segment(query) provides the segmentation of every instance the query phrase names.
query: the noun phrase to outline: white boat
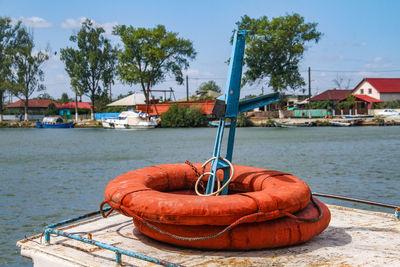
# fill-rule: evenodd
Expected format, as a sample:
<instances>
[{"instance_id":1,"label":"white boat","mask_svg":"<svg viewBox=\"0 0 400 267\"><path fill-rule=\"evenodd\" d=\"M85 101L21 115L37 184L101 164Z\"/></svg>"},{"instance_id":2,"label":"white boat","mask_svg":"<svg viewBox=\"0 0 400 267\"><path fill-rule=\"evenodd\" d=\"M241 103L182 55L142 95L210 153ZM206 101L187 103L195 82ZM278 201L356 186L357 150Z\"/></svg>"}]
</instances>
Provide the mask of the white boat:
<instances>
[{"instance_id":1,"label":"white boat","mask_svg":"<svg viewBox=\"0 0 400 267\"><path fill-rule=\"evenodd\" d=\"M352 125L352 122L335 121L334 121L330 121L330 126L339 127L348 127Z\"/></svg>"},{"instance_id":2,"label":"white boat","mask_svg":"<svg viewBox=\"0 0 400 267\"><path fill-rule=\"evenodd\" d=\"M275 121L274 123L275 127L290 128L305 127L309 127L314 126L314 122L310 121L310 122L307 121L302 123L298 122L300 123L283 122L279 122Z\"/></svg>"},{"instance_id":3,"label":"white boat","mask_svg":"<svg viewBox=\"0 0 400 267\"><path fill-rule=\"evenodd\" d=\"M119 114L118 118L114 119L108 119L102 120L102 125L104 128L117 129L145 129L154 128L158 125L158 121L154 118L149 117L149 115L145 113L132 111L124 111Z\"/></svg>"}]
</instances>

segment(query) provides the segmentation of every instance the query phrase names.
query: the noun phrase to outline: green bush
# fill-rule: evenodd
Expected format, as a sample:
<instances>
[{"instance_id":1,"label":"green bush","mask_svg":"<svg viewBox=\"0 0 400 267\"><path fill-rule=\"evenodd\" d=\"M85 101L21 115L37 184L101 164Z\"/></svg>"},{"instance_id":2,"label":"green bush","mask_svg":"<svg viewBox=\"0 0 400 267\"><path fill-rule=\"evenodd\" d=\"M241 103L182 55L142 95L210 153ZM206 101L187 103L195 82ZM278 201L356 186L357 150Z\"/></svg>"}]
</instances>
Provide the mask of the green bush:
<instances>
[{"instance_id":1,"label":"green bush","mask_svg":"<svg viewBox=\"0 0 400 267\"><path fill-rule=\"evenodd\" d=\"M106 107L103 112L108 113L119 113L127 110L127 107L123 106L113 106L109 107Z\"/></svg>"},{"instance_id":2,"label":"green bush","mask_svg":"<svg viewBox=\"0 0 400 267\"><path fill-rule=\"evenodd\" d=\"M253 125L252 121L248 118L242 113L240 113L237 119L237 121L236 126L239 127L246 127L253 126Z\"/></svg>"},{"instance_id":3,"label":"green bush","mask_svg":"<svg viewBox=\"0 0 400 267\"><path fill-rule=\"evenodd\" d=\"M45 116L54 115L58 115L59 112L56 106L54 105L56 104L50 103L48 107L45 111L44 114Z\"/></svg>"},{"instance_id":4,"label":"green bush","mask_svg":"<svg viewBox=\"0 0 400 267\"><path fill-rule=\"evenodd\" d=\"M316 120L315 123L316 126L330 126L330 122L326 120Z\"/></svg>"},{"instance_id":5,"label":"green bush","mask_svg":"<svg viewBox=\"0 0 400 267\"><path fill-rule=\"evenodd\" d=\"M393 109L400 108L400 101L399 99L397 100L391 101L379 103L377 103L377 108L380 109L389 108Z\"/></svg>"},{"instance_id":6,"label":"green bush","mask_svg":"<svg viewBox=\"0 0 400 267\"><path fill-rule=\"evenodd\" d=\"M201 112L200 109L192 106L190 107L183 105L181 106L177 104L174 104L169 107L168 111L161 115L161 121L160 126L168 128L185 127L201 127L206 125L207 121L205 117Z\"/></svg>"},{"instance_id":7,"label":"green bush","mask_svg":"<svg viewBox=\"0 0 400 267\"><path fill-rule=\"evenodd\" d=\"M311 103L311 108L314 109L330 109L334 108L334 106L333 101L329 100L326 100L322 101L315 101Z\"/></svg>"}]
</instances>

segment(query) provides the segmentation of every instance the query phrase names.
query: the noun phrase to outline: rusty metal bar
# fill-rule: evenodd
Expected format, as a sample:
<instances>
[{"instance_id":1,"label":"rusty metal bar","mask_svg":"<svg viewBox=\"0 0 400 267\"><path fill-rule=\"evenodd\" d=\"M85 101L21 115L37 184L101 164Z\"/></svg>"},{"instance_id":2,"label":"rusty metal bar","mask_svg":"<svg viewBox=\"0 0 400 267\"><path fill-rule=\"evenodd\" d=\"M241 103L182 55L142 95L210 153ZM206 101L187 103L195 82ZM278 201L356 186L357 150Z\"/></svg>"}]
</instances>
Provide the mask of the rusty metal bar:
<instances>
[{"instance_id":1,"label":"rusty metal bar","mask_svg":"<svg viewBox=\"0 0 400 267\"><path fill-rule=\"evenodd\" d=\"M62 236L97 246L115 252L116 258L116 263L121 264L122 262L121 255L124 255L142 260L166 266L176 267L181 265L168 262L163 260L148 256L137 253L127 250L112 246L108 244L93 240L91 235L92 234L88 233L88 238L83 237L79 235L69 233L55 228L75 222L98 215L100 215L101 211L96 211L77 217L69 219L47 226L44 230L45 237L45 241L48 245L50 242L50 234L54 234L58 236ZM103 210L103 212L110 210L112 208L108 208Z\"/></svg>"},{"instance_id":2,"label":"rusty metal bar","mask_svg":"<svg viewBox=\"0 0 400 267\"><path fill-rule=\"evenodd\" d=\"M348 197L336 195L320 193L312 192L313 196L317 196L329 198L337 199L354 202L365 204L367 204L377 206L388 208L399 209L400 207L400 206L398 206L391 204L384 203L372 201L359 199Z\"/></svg>"}]
</instances>

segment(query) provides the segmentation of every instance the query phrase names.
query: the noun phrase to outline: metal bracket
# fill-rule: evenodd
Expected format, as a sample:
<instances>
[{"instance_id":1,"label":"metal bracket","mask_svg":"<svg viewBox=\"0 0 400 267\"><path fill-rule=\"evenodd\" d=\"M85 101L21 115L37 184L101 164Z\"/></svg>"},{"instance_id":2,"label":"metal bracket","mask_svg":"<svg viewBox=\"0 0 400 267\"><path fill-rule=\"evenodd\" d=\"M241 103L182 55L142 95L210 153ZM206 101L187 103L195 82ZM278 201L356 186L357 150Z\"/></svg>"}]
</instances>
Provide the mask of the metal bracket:
<instances>
[{"instance_id":1,"label":"metal bracket","mask_svg":"<svg viewBox=\"0 0 400 267\"><path fill-rule=\"evenodd\" d=\"M222 169L224 173L223 185L228 181L230 174L229 166L227 166L220 160L221 148L225 124L228 117L231 121L227 145L226 158L229 162L232 162L237 117L239 113L253 109L260 106L276 102L280 99L279 94L273 94L262 96L240 102L239 103L243 61L245 48L245 31L236 31L234 35L233 47L225 90L225 93L217 99L213 108L213 114L219 118L219 122L213 153L214 160L211 165L211 173L207 185L206 194L210 194L213 193L216 180L216 174L218 169ZM225 196L228 192L228 186L220 193Z\"/></svg>"}]
</instances>

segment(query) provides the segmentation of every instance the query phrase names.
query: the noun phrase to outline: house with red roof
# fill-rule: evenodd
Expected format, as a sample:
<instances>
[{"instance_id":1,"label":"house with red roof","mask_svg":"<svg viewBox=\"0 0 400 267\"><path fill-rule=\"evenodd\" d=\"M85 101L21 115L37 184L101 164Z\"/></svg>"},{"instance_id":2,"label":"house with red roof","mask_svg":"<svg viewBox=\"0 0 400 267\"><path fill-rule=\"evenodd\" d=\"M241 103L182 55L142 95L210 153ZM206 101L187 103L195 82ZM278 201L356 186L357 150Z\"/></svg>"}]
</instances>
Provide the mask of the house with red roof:
<instances>
[{"instance_id":1,"label":"house with red roof","mask_svg":"<svg viewBox=\"0 0 400 267\"><path fill-rule=\"evenodd\" d=\"M364 78L354 89L352 93L357 99L356 104L356 108L359 113L367 113L371 109L375 108L375 104L381 102L393 101L399 99L400 99L400 78Z\"/></svg>"},{"instance_id":2,"label":"house with red roof","mask_svg":"<svg viewBox=\"0 0 400 267\"><path fill-rule=\"evenodd\" d=\"M46 110L50 104L54 104L58 109L60 105L57 101L48 99L29 99L28 102L28 112L33 112L31 113L38 112L42 112ZM19 101L13 103L6 106L5 108L11 110L19 110L23 113L25 105L23 100L19 100Z\"/></svg>"},{"instance_id":3,"label":"house with red roof","mask_svg":"<svg viewBox=\"0 0 400 267\"><path fill-rule=\"evenodd\" d=\"M353 90L352 94L359 98L369 101L385 102L400 99L400 78L364 78Z\"/></svg>"},{"instance_id":4,"label":"house with red roof","mask_svg":"<svg viewBox=\"0 0 400 267\"><path fill-rule=\"evenodd\" d=\"M335 89L327 90L311 98L310 101L326 101L328 100L333 101L333 102L335 105L340 102L346 99L352 92L352 90L344 89L339 89L333 88Z\"/></svg>"}]
</instances>

